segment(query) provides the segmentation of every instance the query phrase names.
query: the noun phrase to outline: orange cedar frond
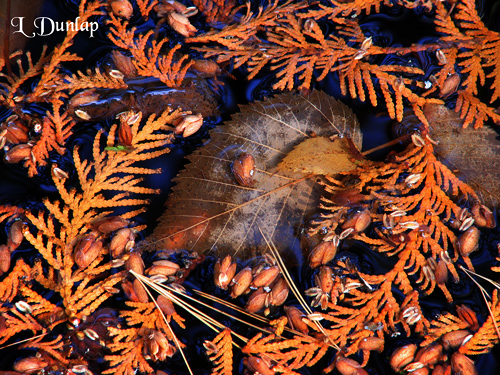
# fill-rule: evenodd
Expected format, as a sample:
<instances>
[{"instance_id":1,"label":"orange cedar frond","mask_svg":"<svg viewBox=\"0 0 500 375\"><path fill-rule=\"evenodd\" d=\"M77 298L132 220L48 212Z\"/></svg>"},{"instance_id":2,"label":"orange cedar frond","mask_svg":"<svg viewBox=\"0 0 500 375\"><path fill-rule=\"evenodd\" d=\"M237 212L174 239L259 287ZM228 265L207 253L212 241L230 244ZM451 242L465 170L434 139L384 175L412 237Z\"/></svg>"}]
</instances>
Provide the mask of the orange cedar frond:
<instances>
[{"instance_id":1,"label":"orange cedar frond","mask_svg":"<svg viewBox=\"0 0 500 375\"><path fill-rule=\"evenodd\" d=\"M4 343L12 337L18 333L24 331L31 331L35 336L41 332L43 333L44 331L43 327L33 318L29 312L22 313L14 307L12 308L0 307L1 315L5 319L4 326L2 330L2 334L0 338L0 345Z\"/></svg>"},{"instance_id":2,"label":"orange cedar frond","mask_svg":"<svg viewBox=\"0 0 500 375\"><path fill-rule=\"evenodd\" d=\"M237 3L233 0L193 0L194 5L206 18L208 23L212 25L218 23L216 22L226 23L234 17L234 13L239 9L235 8Z\"/></svg>"},{"instance_id":3,"label":"orange cedar frond","mask_svg":"<svg viewBox=\"0 0 500 375\"><path fill-rule=\"evenodd\" d=\"M16 104L14 99L17 95L17 91L25 82L41 73L44 67L46 60L46 47L44 47L42 51L41 56L37 63L33 65L31 54L29 51L25 54L28 66L27 70L24 69L23 64L23 59L19 57L16 61L19 71L19 76L14 75L10 76L0 72L0 77L5 78L8 84L4 84L7 90L0 90L0 99L3 105L13 108Z\"/></svg>"},{"instance_id":4,"label":"orange cedar frond","mask_svg":"<svg viewBox=\"0 0 500 375\"><path fill-rule=\"evenodd\" d=\"M194 62L189 60L189 56L185 55L174 59L177 51L181 48L180 44L170 49L166 55L161 55L161 49L168 40L164 39L159 42L155 41L149 42L154 33L152 30L143 35L139 35L135 39L135 28L127 30L128 23L118 18L111 14L111 19L109 22L112 26L110 30L112 32L108 36L113 43L121 48L127 49L133 56L132 62L136 69L139 75L154 77L159 79L168 86L172 87L176 87L180 86L188 69ZM149 43L152 46L148 47Z\"/></svg>"},{"instance_id":5,"label":"orange cedar frond","mask_svg":"<svg viewBox=\"0 0 500 375\"><path fill-rule=\"evenodd\" d=\"M147 19L149 16L150 11L154 8L154 6L158 4L159 0L137 0L136 2L142 16Z\"/></svg>"},{"instance_id":6,"label":"orange cedar frond","mask_svg":"<svg viewBox=\"0 0 500 375\"><path fill-rule=\"evenodd\" d=\"M39 337L34 340L26 342L20 347L27 348L33 348L38 350L36 351L44 352L48 354L57 360L60 364L65 365L69 364L71 362L67 359L61 354L66 343L65 343L61 334L51 341L47 342L40 341L44 338L43 337Z\"/></svg>"},{"instance_id":7,"label":"orange cedar frond","mask_svg":"<svg viewBox=\"0 0 500 375\"><path fill-rule=\"evenodd\" d=\"M46 96L47 91L52 91L54 85L61 83L60 70L59 66L62 62L83 60L82 58L75 54L68 52L68 48L72 46L74 38L79 31L78 28L69 27L62 43L54 49L43 69L43 73L37 86L28 96L28 101L38 101L40 97ZM98 9L103 5L100 1L95 1L91 3L87 3L87 0L84 0L80 2L78 15L80 25L89 21L90 18L104 13Z\"/></svg>"},{"instance_id":8,"label":"orange cedar frond","mask_svg":"<svg viewBox=\"0 0 500 375\"><path fill-rule=\"evenodd\" d=\"M490 352L492 346L496 344L500 341L497 330L500 325L500 304L498 294L498 289L494 289L492 296L492 299L490 303L491 314L486 321L473 336L472 338L460 347L459 351L464 354L476 355Z\"/></svg>"},{"instance_id":9,"label":"orange cedar frond","mask_svg":"<svg viewBox=\"0 0 500 375\"><path fill-rule=\"evenodd\" d=\"M25 210L16 206L8 205L0 205L0 223L7 219L14 218L19 216L23 214L24 211Z\"/></svg>"},{"instance_id":10,"label":"orange cedar frond","mask_svg":"<svg viewBox=\"0 0 500 375\"><path fill-rule=\"evenodd\" d=\"M144 339L139 337L138 329L123 329L112 327L108 327L109 336L114 336L113 342L108 344L107 347L111 352L120 354L114 355L106 355L105 358L111 368L102 372L105 374L130 375L135 374L137 370L146 373L153 373L154 370L148 363L143 354ZM129 343L135 343L132 345Z\"/></svg>"},{"instance_id":11,"label":"orange cedar frond","mask_svg":"<svg viewBox=\"0 0 500 375\"><path fill-rule=\"evenodd\" d=\"M331 295L341 295L336 304L329 303L327 313L321 316L330 323L328 334L331 340L342 347L351 345L350 339L365 328L367 322L378 324L386 331L396 330L395 324L401 322L409 335L411 326L417 332L424 332L430 325L421 312L417 288L426 294L432 293L437 284L432 265L439 261L446 262L447 269L458 280L458 274L453 263L460 257L472 268L468 255L459 253L456 236L453 229L446 224L452 216L459 217L462 209L456 202L458 196L464 196L473 201L478 198L469 186L462 182L445 166L437 160L430 140L421 138L415 145L410 145L406 151L393 157L391 163L362 162L354 173L360 182L356 189L375 199L380 205L376 211L368 210L373 222L380 224L380 230L376 229L377 235L362 233L354 234L352 238L369 244L373 250L397 258L390 271L379 275L357 272L366 285L377 286L368 291L360 287L353 287L343 290L343 285L335 285ZM326 213L318 223L321 228L331 228L331 234L349 218L342 219L349 208L338 205L324 197L322 206ZM326 177L326 187L332 194L341 193L345 188L340 181ZM395 287L404 295L411 296L401 303L393 293ZM451 296L443 282L438 286L450 302ZM337 269L345 269L346 265L338 260ZM419 228L429 228L424 236L419 232ZM397 189L397 194L392 194L393 189ZM330 225L332 220L339 224Z\"/></svg>"},{"instance_id":12,"label":"orange cedar frond","mask_svg":"<svg viewBox=\"0 0 500 375\"><path fill-rule=\"evenodd\" d=\"M232 340L231 331L229 328L225 328L220 334L216 336L214 340L210 342L206 342L204 345L207 350L207 354L216 367L212 371L212 375L231 375L233 372L233 367Z\"/></svg>"},{"instance_id":13,"label":"orange cedar frond","mask_svg":"<svg viewBox=\"0 0 500 375\"><path fill-rule=\"evenodd\" d=\"M29 279L31 274L31 269L22 259L18 259L14 267L8 274L0 283L0 302L4 303L7 302L11 302L17 296L21 280Z\"/></svg>"},{"instance_id":14,"label":"orange cedar frond","mask_svg":"<svg viewBox=\"0 0 500 375\"><path fill-rule=\"evenodd\" d=\"M447 333L450 332L468 328L468 323L462 320L456 316L450 313L444 313L446 314L441 314L438 318L433 320L427 334L425 339L420 346L426 346L437 340Z\"/></svg>"},{"instance_id":15,"label":"orange cedar frond","mask_svg":"<svg viewBox=\"0 0 500 375\"><path fill-rule=\"evenodd\" d=\"M329 345L323 341L309 336L295 336L290 339L279 339L274 335L270 335L262 338L262 334L258 334L252 338L242 350L242 353L259 356L264 356L276 362L288 370L298 369L304 366L312 366L325 355Z\"/></svg>"},{"instance_id":16,"label":"orange cedar frond","mask_svg":"<svg viewBox=\"0 0 500 375\"><path fill-rule=\"evenodd\" d=\"M458 97L455 110L460 113L460 117L464 119L463 127L466 127L472 124L476 128L480 128L487 119L490 118L496 123L500 123L500 116L497 112L496 109L489 106L473 95L469 92L461 89L458 93Z\"/></svg>"},{"instance_id":17,"label":"orange cedar frond","mask_svg":"<svg viewBox=\"0 0 500 375\"><path fill-rule=\"evenodd\" d=\"M93 73L89 68L86 74L79 71L78 73L71 76L66 76L64 80L65 82L57 86L58 91L67 90L71 94L80 89L94 88L117 89L125 89L129 86L118 76L113 76L109 74L105 75L97 68Z\"/></svg>"},{"instance_id":18,"label":"orange cedar frond","mask_svg":"<svg viewBox=\"0 0 500 375\"><path fill-rule=\"evenodd\" d=\"M21 285L19 289L20 294L24 297L24 301L28 303L33 311L33 315L37 316L46 312L53 311L56 306L35 291L29 288L25 285Z\"/></svg>"},{"instance_id":19,"label":"orange cedar frond","mask_svg":"<svg viewBox=\"0 0 500 375\"><path fill-rule=\"evenodd\" d=\"M334 18L340 15L347 17L347 16L354 15L359 16L363 12L366 14L370 14L373 10L378 14L382 5L391 6L392 2L388 0L356 0L348 2L330 0L330 3L334 6L328 7L321 5L321 10L312 10L305 13L305 16L317 19L327 16L330 18Z\"/></svg>"},{"instance_id":20,"label":"orange cedar frond","mask_svg":"<svg viewBox=\"0 0 500 375\"><path fill-rule=\"evenodd\" d=\"M66 140L72 133L72 128L75 124L74 120L71 119L66 112L61 113L61 108L62 102L56 100L53 104L53 109L51 112L47 112L47 116L42 119L42 128L40 137L33 146L31 150L32 158L27 159L24 165L28 168L28 173L30 177L37 174L37 167L46 165L49 157L49 153L54 150L62 155L66 152L66 148L64 146Z\"/></svg>"}]
</instances>

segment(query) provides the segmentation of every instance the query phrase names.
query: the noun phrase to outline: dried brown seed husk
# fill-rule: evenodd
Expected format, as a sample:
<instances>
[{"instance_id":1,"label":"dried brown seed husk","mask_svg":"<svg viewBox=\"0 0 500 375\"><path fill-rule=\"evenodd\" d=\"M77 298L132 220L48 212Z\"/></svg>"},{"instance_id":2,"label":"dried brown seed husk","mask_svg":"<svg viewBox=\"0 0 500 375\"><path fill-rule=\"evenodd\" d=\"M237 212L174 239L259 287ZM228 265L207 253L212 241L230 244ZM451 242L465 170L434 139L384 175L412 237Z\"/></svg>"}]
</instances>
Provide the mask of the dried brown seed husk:
<instances>
[{"instance_id":1,"label":"dried brown seed husk","mask_svg":"<svg viewBox=\"0 0 500 375\"><path fill-rule=\"evenodd\" d=\"M376 336L373 336L365 338L359 343L359 348L362 350L374 351L375 350L381 352L383 349L385 341L384 339Z\"/></svg>"},{"instance_id":2,"label":"dried brown seed husk","mask_svg":"<svg viewBox=\"0 0 500 375\"><path fill-rule=\"evenodd\" d=\"M288 322L292 329L294 329L300 332L306 336L309 332L309 327L304 323L303 318L305 317L304 313L297 308L293 306L285 306L284 308L286 315L288 319Z\"/></svg>"},{"instance_id":3,"label":"dried brown seed husk","mask_svg":"<svg viewBox=\"0 0 500 375\"><path fill-rule=\"evenodd\" d=\"M397 372L401 371L401 369L413 361L417 348L416 344L409 344L398 348L392 355L390 360L390 364L393 370Z\"/></svg>"},{"instance_id":4,"label":"dried brown seed husk","mask_svg":"<svg viewBox=\"0 0 500 375\"><path fill-rule=\"evenodd\" d=\"M337 236L334 236L334 239L330 241L324 241L318 244L311 252L309 256L309 264L311 268L315 268L321 265L324 265L331 261L335 256L337 251L339 241Z\"/></svg>"},{"instance_id":5,"label":"dried brown seed husk","mask_svg":"<svg viewBox=\"0 0 500 375\"><path fill-rule=\"evenodd\" d=\"M243 294L248 291L253 277L251 268L247 267L237 273L232 280L231 285L231 292L230 294L231 298L235 298Z\"/></svg>"},{"instance_id":6,"label":"dried brown seed husk","mask_svg":"<svg viewBox=\"0 0 500 375\"><path fill-rule=\"evenodd\" d=\"M274 266L262 269L259 273L255 275L251 284L254 288L269 286L280 275L280 270L279 266L276 265Z\"/></svg>"},{"instance_id":7,"label":"dried brown seed husk","mask_svg":"<svg viewBox=\"0 0 500 375\"><path fill-rule=\"evenodd\" d=\"M255 160L252 155L247 153L242 153L231 165L231 170L235 179L239 185L248 187L252 187L255 183L254 177L255 175Z\"/></svg>"},{"instance_id":8,"label":"dried brown seed husk","mask_svg":"<svg viewBox=\"0 0 500 375\"><path fill-rule=\"evenodd\" d=\"M477 250L480 234L479 228L472 226L461 234L457 240L457 245L461 255L465 257L470 255L473 251Z\"/></svg>"},{"instance_id":9,"label":"dried brown seed husk","mask_svg":"<svg viewBox=\"0 0 500 375\"><path fill-rule=\"evenodd\" d=\"M84 269L90 265L101 253L103 246L102 241L97 239L97 237L93 232L82 237L75 246L74 255L74 259L76 264L80 269Z\"/></svg>"},{"instance_id":10,"label":"dried brown seed husk","mask_svg":"<svg viewBox=\"0 0 500 375\"><path fill-rule=\"evenodd\" d=\"M140 254L135 252L132 252L127 260L125 264L125 267L129 270L133 271L141 275L145 274L144 273L144 263L142 258Z\"/></svg>"},{"instance_id":11,"label":"dried brown seed husk","mask_svg":"<svg viewBox=\"0 0 500 375\"><path fill-rule=\"evenodd\" d=\"M263 288L258 288L258 289L251 293L245 307L246 310L251 313L256 313L264 308L266 303L266 299L268 298L268 293L265 292Z\"/></svg>"},{"instance_id":12,"label":"dried brown seed husk","mask_svg":"<svg viewBox=\"0 0 500 375\"><path fill-rule=\"evenodd\" d=\"M458 330L449 332L442 336L441 340L442 340L444 348L447 350L451 348L457 348L461 346L465 338L470 335L470 331L468 330L462 329L464 330Z\"/></svg>"},{"instance_id":13,"label":"dried brown seed husk","mask_svg":"<svg viewBox=\"0 0 500 375\"><path fill-rule=\"evenodd\" d=\"M288 285L286 281L283 277L280 277L274 284L271 289L271 295L270 304L274 306L280 306L285 302L287 298L289 293L289 289Z\"/></svg>"},{"instance_id":14,"label":"dried brown seed husk","mask_svg":"<svg viewBox=\"0 0 500 375\"><path fill-rule=\"evenodd\" d=\"M465 355L459 352L454 352L451 358L451 365L453 370L455 374L468 375L477 375L478 373L473 361Z\"/></svg>"},{"instance_id":15,"label":"dried brown seed husk","mask_svg":"<svg viewBox=\"0 0 500 375\"><path fill-rule=\"evenodd\" d=\"M417 353L415 357L415 362L420 362L427 366L434 366L440 359L442 355L443 350L443 346L437 342L426 347L420 349Z\"/></svg>"}]
</instances>

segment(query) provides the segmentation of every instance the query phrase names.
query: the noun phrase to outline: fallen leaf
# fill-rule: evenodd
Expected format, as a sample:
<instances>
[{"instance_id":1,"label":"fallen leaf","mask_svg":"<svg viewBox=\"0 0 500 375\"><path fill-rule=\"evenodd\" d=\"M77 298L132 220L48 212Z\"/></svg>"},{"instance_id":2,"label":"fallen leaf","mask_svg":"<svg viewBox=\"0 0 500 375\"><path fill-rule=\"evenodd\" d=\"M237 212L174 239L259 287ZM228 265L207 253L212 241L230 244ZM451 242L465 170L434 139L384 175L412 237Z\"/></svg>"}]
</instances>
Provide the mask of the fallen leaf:
<instances>
[{"instance_id":1,"label":"fallen leaf","mask_svg":"<svg viewBox=\"0 0 500 375\"><path fill-rule=\"evenodd\" d=\"M300 224L317 206L319 189L316 173L335 173L353 168L354 164L345 162L340 170L327 165L335 162L335 154L341 153L341 158L346 160L348 152L339 140L332 142L328 138L337 134L349 138L360 149L361 137L358 123L353 113L347 106L323 93L314 91L308 99L295 94L282 94L274 98L241 107L241 113L234 115L232 121L211 131L208 143L188 158L190 163L174 180L177 184L166 203L166 210L154 232L146 243L155 250L169 250L186 249L201 252L208 250L233 254L242 250L259 251L267 247L262 233L275 244L279 250L291 249L297 241L296 232ZM240 184L234 176L231 163L251 160L247 155L251 155L255 163L252 184ZM309 152L312 148L318 163L327 164L316 169ZM308 160L309 166L300 169L300 162ZM308 142L320 142L322 149L317 148ZM277 167L288 155L294 155L291 159ZM330 155L324 156L321 150Z\"/></svg>"},{"instance_id":2,"label":"fallen leaf","mask_svg":"<svg viewBox=\"0 0 500 375\"><path fill-rule=\"evenodd\" d=\"M477 191L481 191L486 198L493 198L496 202L500 201L500 170L497 166L500 153L500 142L496 131L487 126L476 129L472 127L463 128L463 121L457 113L443 105L429 104L424 107L424 113L431 125L430 136L438 143L434 148L445 164L460 178L465 181ZM420 122L413 114L403 120L407 129L415 129Z\"/></svg>"},{"instance_id":3,"label":"fallen leaf","mask_svg":"<svg viewBox=\"0 0 500 375\"><path fill-rule=\"evenodd\" d=\"M299 172L303 174L335 175L343 171L347 171L355 168L356 164L353 160L352 153L344 141L340 138L336 137L332 139L324 137L314 137L306 139L287 155L278 166L278 171L284 171Z\"/></svg>"}]
</instances>

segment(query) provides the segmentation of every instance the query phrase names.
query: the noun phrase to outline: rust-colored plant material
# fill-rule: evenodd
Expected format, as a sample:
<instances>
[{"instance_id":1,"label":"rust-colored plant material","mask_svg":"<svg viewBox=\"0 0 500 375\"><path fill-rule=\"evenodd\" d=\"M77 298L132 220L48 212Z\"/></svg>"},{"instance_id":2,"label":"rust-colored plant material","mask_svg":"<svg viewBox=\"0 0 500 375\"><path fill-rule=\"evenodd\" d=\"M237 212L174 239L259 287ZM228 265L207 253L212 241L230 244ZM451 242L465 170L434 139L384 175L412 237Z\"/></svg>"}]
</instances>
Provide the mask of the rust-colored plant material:
<instances>
[{"instance_id":1,"label":"rust-colored plant material","mask_svg":"<svg viewBox=\"0 0 500 375\"><path fill-rule=\"evenodd\" d=\"M235 1L196 0L192 3L174 0L83 0L74 8L80 24L100 21L99 39L109 50L98 64L76 71L72 64L83 60L76 47L78 28L67 28L55 46L44 46L36 56L30 51L12 51L6 44L0 59L0 105L5 109L0 126L0 143L6 168L22 170L50 188L51 196L36 204L0 204L3 241L0 245L0 345L17 347L11 368L17 373L104 374L164 374L183 357L188 367L202 343L193 350L191 332L184 332L186 313L204 322L214 333L201 332L214 375L230 375L244 366L246 372L274 375L338 371L342 375L367 375L371 356L403 374L478 374L474 357L489 352L500 340L500 305L497 291L479 284L480 257L497 249L495 207L499 200L496 132L482 125L488 122L500 124L500 33L488 29L474 0L441 1L369 0L319 2L280 0L238 6ZM222 80L233 75L268 82L265 89L288 92L246 105L227 124L211 129L208 142L188 157L190 162L178 175L158 226L145 241L141 214L147 209L149 196L158 192L146 178L161 171L151 161L167 153L174 142L183 145L200 139L216 114ZM384 161L370 162L361 151L361 131L350 107L315 89L321 80L348 99L364 102L400 122L404 148L389 153ZM390 17L395 8L425 19L433 40L392 47L368 26L374 13ZM458 300L454 290L471 277L485 298L485 307ZM448 302L439 315L429 313L426 297L431 294ZM191 275L202 279L210 294L180 284ZM79 132L94 132L92 143L80 143ZM251 320L251 329L232 329ZM245 358L235 361L233 351L240 350ZM380 258L384 267L371 267Z\"/></svg>"}]
</instances>

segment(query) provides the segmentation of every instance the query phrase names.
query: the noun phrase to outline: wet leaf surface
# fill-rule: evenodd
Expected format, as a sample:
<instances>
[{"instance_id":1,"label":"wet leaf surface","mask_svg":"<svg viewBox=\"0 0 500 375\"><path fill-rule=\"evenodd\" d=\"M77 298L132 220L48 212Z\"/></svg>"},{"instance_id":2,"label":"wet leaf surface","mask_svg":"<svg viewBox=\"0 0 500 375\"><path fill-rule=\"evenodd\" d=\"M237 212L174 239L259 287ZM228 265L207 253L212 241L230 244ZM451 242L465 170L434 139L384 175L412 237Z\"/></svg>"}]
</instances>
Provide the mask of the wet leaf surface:
<instances>
[{"instance_id":1,"label":"wet leaf surface","mask_svg":"<svg viewBox=\"0 0 500 375\"><path fill-rule=\"evenodd\" d=\"M443 158L445 163L469 184L482 193L485 198L490 198L497 202L500 201L500 169L498 163L500 152L500 144L498 133L486 125L476 130L472 126L462 128L463 123L458 114L442 105L430 105L425 107L425 114L428 118L431 125L431 137L440 143L435 148L438 154Z\"/></svg>"},{"instance_id":2,"label":"wet leaf surface","mask_svg":"<svg viewBox=\"0 0 500 375\"><path fill-rule=\"evenodd\" d=\"M274 98L241 107L241 113L234 115L232 121L211 131L208 143L188 158L190 162L174 180L177 184L166 204L166 210L153 234L147 242L156 250L174 250L183 248L200 252L208 250L220 253L233 253L244 252L249 255L266 247L262 234L281 250L292 249L297 240L295 235L300 225L317 205L318 192L317 173L335 173L345 168L351 169L356 165L346 161L348 152L342 140L337 139L333 142L327 138L337 134L350 137L355 145L360 149L361 135L356 118L348 107L325 94L316 91L307 99L295 94L283 94ZM341 152L342 166L338 171L329 167L299 168L303 161L315 166L316 158L322 158L327 165L335 162ZM235 173L249 173L252 179L251 183L243 183L235 178ZM315 146L300 144L306 140L311 143L320 140L327 157ZM252 173L250 164L235 167L234 163L247 162L249 158L250 154L256 163ZM280 168L276 167L289 155L294 155ZM304 154L307 150L312 151L317 155Z\"/></svg>"}]
</instances>

